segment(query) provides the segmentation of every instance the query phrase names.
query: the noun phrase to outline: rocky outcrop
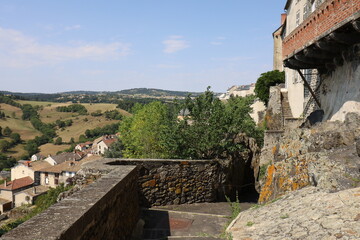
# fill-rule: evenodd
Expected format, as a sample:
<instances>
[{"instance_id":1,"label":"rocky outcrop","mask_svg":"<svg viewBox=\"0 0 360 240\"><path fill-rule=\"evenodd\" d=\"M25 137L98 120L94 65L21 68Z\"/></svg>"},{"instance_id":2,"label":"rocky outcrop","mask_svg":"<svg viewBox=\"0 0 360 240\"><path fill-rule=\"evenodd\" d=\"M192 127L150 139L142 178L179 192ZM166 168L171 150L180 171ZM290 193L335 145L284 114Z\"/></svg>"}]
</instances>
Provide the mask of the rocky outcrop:
<instances>
[{"instance_id":1,"label":"rocky outcrop","mask_svg":"<svg viewBox=\"0 0 360 240\"><path fill-rule=\"evenodd\" d=\"M269 239L273 240L294 239L310 240L319 239L329 240L342 239L360 239L360 213L359 209L360 203L360 188L344 190L334 193L323 192L320 188L308 187L303 189L289 193L284 197L266 205L258 205L246 211L240 213L238 217L230 224L227 230L232 236L232 239L264 240Z\"/></svg>"},{"instance_id":2,"label":"rocky outcrop","mask_svg":"<svg viewBox=\"0 0 360 240\"><path fill-rule=\"evenodd\" d=\"M262 203L276 198L287 192L295 190L311 185L316 186L327 191L333 192L356 187L360 185L360 164L359 157L356 151L356 140L360 135L360 119L359 115L352 113L348 113L344 122L326 122L318 124L309 128L286 129L281 136L277 135L276 139L269 144L265 144L260 160L261 164L261 168L265 174L260 178L260 193L259 202Z\"/></svg>"}]
</instances>

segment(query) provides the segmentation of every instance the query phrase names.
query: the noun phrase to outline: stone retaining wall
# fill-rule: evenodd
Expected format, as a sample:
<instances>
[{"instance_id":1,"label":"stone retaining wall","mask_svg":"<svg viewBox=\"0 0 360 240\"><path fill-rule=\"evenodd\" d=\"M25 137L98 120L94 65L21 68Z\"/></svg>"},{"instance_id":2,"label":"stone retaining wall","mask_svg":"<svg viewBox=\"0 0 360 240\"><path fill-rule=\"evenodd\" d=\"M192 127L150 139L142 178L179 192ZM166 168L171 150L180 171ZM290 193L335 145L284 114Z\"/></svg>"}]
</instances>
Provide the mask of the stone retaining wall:
<instances>
[{"instance_id":1,"label":"stone retaining wall","mask_svg":"<svg viewBox=\"0 0 360 240\"><path fill-rule=\"evenodd\" d=\"M16 239L29 240L37 239L38 240L65 240L69 239L74 240L97 239L122 239L126 240L131 239L132 232L139 218L139 205L137 185L137 172L134 166L113 166L110 168L105 165L109 169L109 173L80 191L52 206L42 213L34 217L3 236L1 240L12 240ZM97 167L101 167L106 162L101 162Z\"/></svg>"},{"instance_id":2,"label":"stone retaining wall","mask_svg":"<svg viewBox=\"0 0 360 240\"><path fill-rule=\"evenodd\" d=\"M212 160L158 160L148 159L144 160L128 159L120 159L110 164L119 165L137 165L139 176L138 184L139 186L142 205L148 207L153 206L190 203L211 202L218 200L219 194L222 190L223 183L225 182L225 173L223 173L221 165L218 161Z\"/></svg>"}]
</instances>

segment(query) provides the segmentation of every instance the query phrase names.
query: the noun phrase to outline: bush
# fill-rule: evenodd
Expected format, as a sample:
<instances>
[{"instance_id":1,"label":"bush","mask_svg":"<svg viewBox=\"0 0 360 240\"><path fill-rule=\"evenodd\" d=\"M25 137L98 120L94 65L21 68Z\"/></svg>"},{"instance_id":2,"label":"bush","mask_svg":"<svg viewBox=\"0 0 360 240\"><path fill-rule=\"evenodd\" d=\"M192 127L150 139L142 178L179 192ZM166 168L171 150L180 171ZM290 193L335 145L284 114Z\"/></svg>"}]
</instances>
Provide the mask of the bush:
<instances>
[{"instance_id":1,"label":"bush","mask_svg":"<svg viewBox=\"0 0 360 240\"><path fill-rule=\"evenodd\" d=\"M257 97L267 105L269 98L269 91L270 87L285 82L285 73L277 70L273 70L275 71L271 71L264 73L262 73L260 77L258 79L255 86L255 90L254 90Z\"/></svg>"}]
</instances>

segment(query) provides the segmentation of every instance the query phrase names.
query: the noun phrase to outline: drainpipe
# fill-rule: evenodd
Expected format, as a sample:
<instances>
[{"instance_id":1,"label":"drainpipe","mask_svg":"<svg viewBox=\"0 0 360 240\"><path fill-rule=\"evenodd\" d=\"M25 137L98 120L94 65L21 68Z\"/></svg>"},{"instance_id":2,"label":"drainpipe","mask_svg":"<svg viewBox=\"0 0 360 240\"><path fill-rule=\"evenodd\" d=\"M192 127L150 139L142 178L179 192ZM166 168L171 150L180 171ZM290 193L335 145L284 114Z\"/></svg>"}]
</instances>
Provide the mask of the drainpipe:
<instances>
[{"instance_id":1,"label":"drainpipe","mask_svg":"<svg viewBox=\"0 0 360 240\"><path fill-rule=\"evenodd\" d=\"M312 96L316 102L319 108L321 109L321 105L315 94L311 88L309 84L306 80L303 74L300 70L301 69L297 69L297 71L301 77L304 83L304 84L308 89Z\"/></svg>"}]
</instances>

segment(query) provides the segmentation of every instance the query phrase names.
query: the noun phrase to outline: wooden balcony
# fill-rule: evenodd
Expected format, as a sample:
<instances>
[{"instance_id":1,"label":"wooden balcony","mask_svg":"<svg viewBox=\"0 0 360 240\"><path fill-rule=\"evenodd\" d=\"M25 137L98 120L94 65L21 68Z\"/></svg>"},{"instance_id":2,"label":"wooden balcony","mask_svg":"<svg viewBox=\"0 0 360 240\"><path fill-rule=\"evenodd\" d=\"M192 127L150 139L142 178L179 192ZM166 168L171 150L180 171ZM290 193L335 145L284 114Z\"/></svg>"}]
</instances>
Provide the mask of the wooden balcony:
<instances>
[{"instance_id":1,"label":"wooden balcony","mask_svg":"<svg viewBox=\"0 0 360 240\"><path fill-rule=\"evenodd\" d=\"M333 70L336 66L341 65L345 59L355 56L360 56L360 49L358 44L360 43L360 0L327 0L315 11L300 25L283 40L283 52L284 66L293 69L317 69L321 72Z\"/></svg>"}]
</instances>

